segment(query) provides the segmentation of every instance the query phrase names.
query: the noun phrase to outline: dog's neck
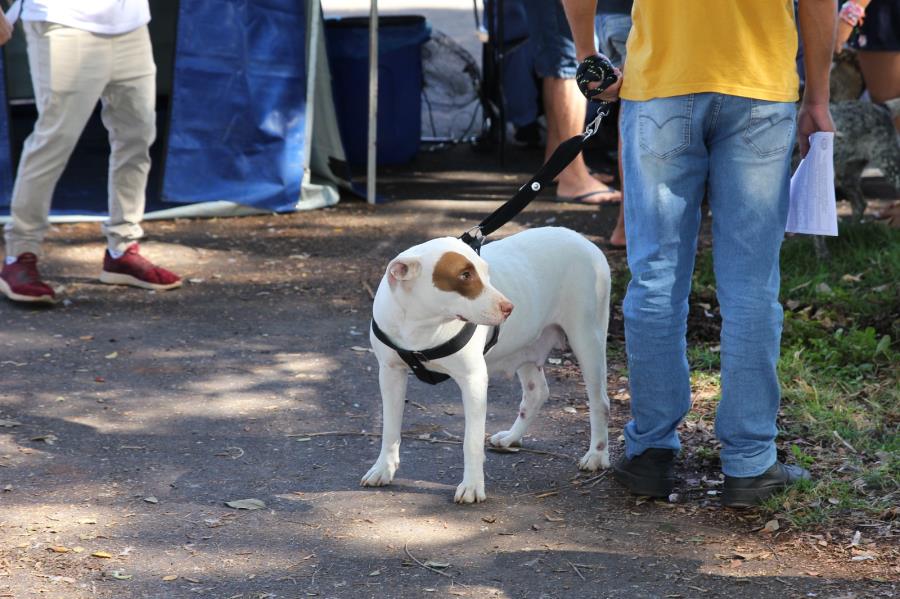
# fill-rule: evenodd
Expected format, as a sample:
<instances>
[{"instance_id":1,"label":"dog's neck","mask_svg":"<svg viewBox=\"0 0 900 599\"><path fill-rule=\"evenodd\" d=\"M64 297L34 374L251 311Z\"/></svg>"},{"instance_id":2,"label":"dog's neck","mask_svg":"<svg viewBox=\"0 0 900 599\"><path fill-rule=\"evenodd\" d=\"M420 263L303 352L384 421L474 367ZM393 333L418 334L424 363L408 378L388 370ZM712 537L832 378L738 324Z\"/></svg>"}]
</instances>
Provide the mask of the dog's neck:
<instances>
[{"instance_id":1,"label":"dog's neck","mask_svg":"<svg viewBox=\"0 0 900 599\"><path fill-rule=\"evenodd\" d=\"M380 285L373 306L373 318L393 342L404 349L413 350L423 350L441 345L459 333L465 323L455 318L434 313L433 308L408 302L404 305L402 298L386 285Z\"/></svg>"}]
</instances>

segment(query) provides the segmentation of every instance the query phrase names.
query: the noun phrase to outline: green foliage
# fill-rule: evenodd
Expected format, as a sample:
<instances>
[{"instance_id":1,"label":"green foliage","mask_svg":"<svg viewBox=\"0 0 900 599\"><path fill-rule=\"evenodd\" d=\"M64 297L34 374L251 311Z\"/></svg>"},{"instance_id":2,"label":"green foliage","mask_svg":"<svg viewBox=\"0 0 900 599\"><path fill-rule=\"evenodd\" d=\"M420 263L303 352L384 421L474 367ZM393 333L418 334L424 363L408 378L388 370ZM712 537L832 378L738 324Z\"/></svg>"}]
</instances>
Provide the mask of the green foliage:
<instances>
[{"instance_id":1,"label":"green foliage","mask_svg":"<svg viewBox=\"0 0 900 599\"><path fill-rule=\"evenodd\" d=\"M789 446L795 462L812 470L814 480L796 486L766 503L765 510L781 513L796 527L824 526L847 517L876 516L890 505L890 497L900 489L900 430L900 389L897 382L900 362L898 288L900 280L900 232L875 224L842 227L840 237L827 240L831 258L829 262L817 262L810 238L788 239L782 251L782 300L786 309L780 370L783 392L782 424L785 438L802 439L805 447Z\"/></svg>"},{"instance_id":2,"label":"green foliage","mask_svg":"<svg viewBox=\"0 0 900 599\"><path fill-rule=\"evenodd\" d=\"M815 460L813 457L807 454L797 445L791 445L790 448L792 454L795 462L799 465L805 468L810 468L814 464Z\"/></svg>"},{"instance_id":3,"label":"green foliage","mask_svg":"<svg viewBox=\"0 0 900 599\"><path fill-rule=\"evenodd\" d=\"M900 231L874 223L840 227L840 237L827 239L830 260L822 263L816 258L811 237L800 236L787 239L782 249L781 298L785 314L779 370L783 393L780 440L787 442L790 460L813 471L813 481L805 481L769 500L763 507L766 512L782 514L794 527L825 527L843 519L877 516L889 507L900 490L900 326ZM711 251L698 254L691 302L711 304L717 312ZM711 350L718 341L710 338L705 343L691 344L688 355L692 367L708 375L719 367L718 354Z\"/></svg>"},{"instance_id":4,"label":"green foliage","mask_svg":"<svg viewBox=\"0 0 900 599\"><path fill-rule=\"evenodd\" d=\"M789 460L811 470L813 477L770 499L763 507L764 512L777 513L797 528L827 527L879 516L896 504L900 489L900 274L900 231L878 224L866 223L841 227L839 237L827 239L830 260L818 261L810 236L795 236L784 241L781 263L781 300L785 312L779 373L783 395L779 441ZM715 318L718 312L711 250L700 249L691 287L688 355L694 389L711 390L687 417L690 422L711 421L720 364L718 330ZM713 449L701 446L693 448L695 457L707 463L715 458ZM614 297L623 298L628 276L614 280Z\"/></svg>"}]
</instances>

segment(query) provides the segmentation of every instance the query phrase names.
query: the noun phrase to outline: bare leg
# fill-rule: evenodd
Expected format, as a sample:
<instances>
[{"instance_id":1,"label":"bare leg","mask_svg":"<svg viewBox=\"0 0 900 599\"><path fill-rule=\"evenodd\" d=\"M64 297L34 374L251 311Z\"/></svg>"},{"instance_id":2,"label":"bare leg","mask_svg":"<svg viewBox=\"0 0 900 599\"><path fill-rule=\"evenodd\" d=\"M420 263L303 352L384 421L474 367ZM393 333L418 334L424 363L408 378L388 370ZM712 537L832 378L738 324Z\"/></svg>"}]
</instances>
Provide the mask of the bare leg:
<instances>
[{"instance_id":1,"label":"bare leg","mask_svg":"<svg viewBox=\"0 0 900 599\"><path fill-rule=\"evenodd\" d=\"M622 143L620 137L618 144L618 150L617 163L619 171L619 177L622 182L622 201L619 206L617 222L615 227L610 236L610 244L613 246L620 246L624 247L626 243L624 220L624 182L622 168Z\"/></svg>"},{"instance_id":2,"label":"bare leg","mask_svg":"<svg viewBox=\"0 0 900 599\"><path fill-rule=\"evenodd\" d=\"M860 65L869 94L873 102L882 104L890 100L900 97L900 52L883 51L868 51L860 50L858 54ZM895 128L900 132L900 115L893 118Z\"/></svg>"},{"instance_id":3,"label":"bare leg","mask_svg":"<svg viewBox=\"0 0 900 599\"><path fill-rule=\"evenodd\" d=\"M563 141L583 132L586 107L586 101L573 79L564 79L547 77L542 80L545 106L547 114L547 144L545 152L545 159L549 157ZM579 155L558 177L558 196L573 197L594 192L598 192L585 199L585 203L601 203L621 200L621 192L608 187L592 177L584 161L583 156Z\"/></svg>"}]
</instances>

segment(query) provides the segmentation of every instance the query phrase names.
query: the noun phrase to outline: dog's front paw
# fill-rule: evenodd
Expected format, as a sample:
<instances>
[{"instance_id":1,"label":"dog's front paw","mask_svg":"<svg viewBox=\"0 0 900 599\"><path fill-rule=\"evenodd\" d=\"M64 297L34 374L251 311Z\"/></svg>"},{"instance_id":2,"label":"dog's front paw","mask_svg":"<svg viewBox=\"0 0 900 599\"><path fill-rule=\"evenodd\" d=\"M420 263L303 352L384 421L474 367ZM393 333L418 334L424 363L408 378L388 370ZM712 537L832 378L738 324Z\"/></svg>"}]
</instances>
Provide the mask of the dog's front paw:
<instances>
[{"instance_id":1,"label":"dog's front paw","mask_svg":"<svg viewBox=\"0 0 900 599\"><path fill-rule=\"evenodd\" d=\"M515 447L521 447L521 437L513 434L511 431L501 431L491 436L489 441L492 446L504 448Z\"/></svg>"},{"instance_id":2,"label":"dog's front paw","mask_svg":"<svg viewBox=\"0 0 900 599\"><path fill-rule=\"evenodd\" d=\"M592 472L601 468L605 469L609 467L610 463L609 458L609 454L607 449L601 450L592 449L583 456L579 462L579 469Z\"/></svg>"},{"instance_id":3,"label":"dog's front paw","mask_svg":"<svg viewBox=\"0 0 900 599\"><path fill-rule=\"evenodd\" d=\"M378 460L361 479L360 486L383 486L389 484L392 480L399 464L394 463L392 464L386 461Z\"/></svg>"},{"instance_id":4,"label":"dog's front paw","mask_svg":"<svg viewBox=\"0 0 900 599\"><path fill-rule=\"evenodd\" d=\"M483 480L471 483L465 480L457 487L454 499L456 503L464 504L465 503L476 503L484 501L486 498L484 482Z\"/></svg>"}]
</instances>

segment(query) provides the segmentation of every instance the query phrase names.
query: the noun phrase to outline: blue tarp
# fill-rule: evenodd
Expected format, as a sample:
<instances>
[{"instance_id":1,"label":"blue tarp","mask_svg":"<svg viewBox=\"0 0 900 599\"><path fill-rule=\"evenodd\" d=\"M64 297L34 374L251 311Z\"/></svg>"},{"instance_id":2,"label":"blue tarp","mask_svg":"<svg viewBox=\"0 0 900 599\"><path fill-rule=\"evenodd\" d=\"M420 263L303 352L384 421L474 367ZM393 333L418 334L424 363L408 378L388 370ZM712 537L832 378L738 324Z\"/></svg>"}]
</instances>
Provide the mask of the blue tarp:
<instances>
[{"instance_id":1,"label":"blue tarp","mask_svg":"<svg viewBox=\"0 0 900 599\"><path fill-rule=\"evenodd\" d=\"M292 210L299 198L303 169L306 92L304 3L293 0L191 0L180 3L170 128L162 196L170 202L189 203L226 199L257 207L281 211Z\"/></svg>"},{"instance_id":2,"label":"blue tarp","mask_svg":"<svg viewBox=\"0 0 900 599\"><path fill-rule=\"evenodd\" d=\"M172 89L168 113L160 111L157 145L153 154L154 166L148 188L148 212L185 204L225 200L264 210L287 211L295 209L300 198L305 151L304 140L306 121L306 3L295 0L192 0L179 2ZM105 133L93 119L54 194L54 214L101 214L106 212L106 158ZM10 110L0 110L0 207L9 205L12 190L13 158L19 148L10 148ZM0 63L0 99L7 105L4 71ZM158 64L158 69L172 69L172 65Z\"/></svg>"},{"instance_id":3,"label":"blue tarp","mask_svg":"<svg viewBox=\"0 0 900 599\"><path fill-rule=\"evenodd\" d=\"M8 115L8 111L4 110L0 110L0 207L8 206L11 201L13 178L12 164L10 142L10 131ZM0 98L2 98L5 106L5 100L7 96L6 87L6 71L4 61L0 60Z\"/></svg>"}]
</instances>

